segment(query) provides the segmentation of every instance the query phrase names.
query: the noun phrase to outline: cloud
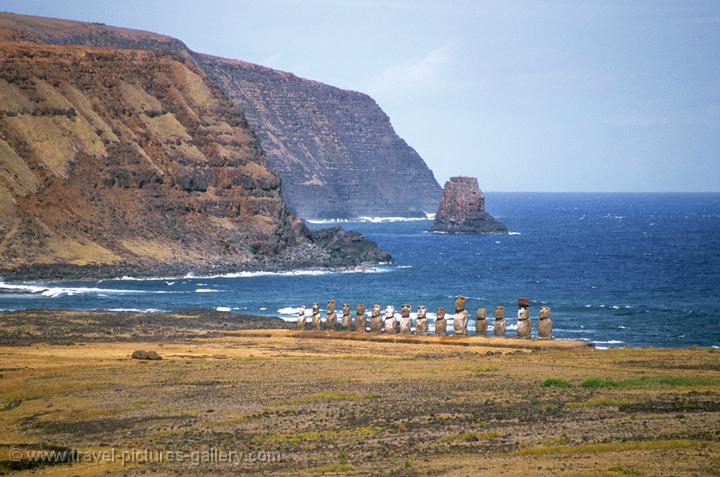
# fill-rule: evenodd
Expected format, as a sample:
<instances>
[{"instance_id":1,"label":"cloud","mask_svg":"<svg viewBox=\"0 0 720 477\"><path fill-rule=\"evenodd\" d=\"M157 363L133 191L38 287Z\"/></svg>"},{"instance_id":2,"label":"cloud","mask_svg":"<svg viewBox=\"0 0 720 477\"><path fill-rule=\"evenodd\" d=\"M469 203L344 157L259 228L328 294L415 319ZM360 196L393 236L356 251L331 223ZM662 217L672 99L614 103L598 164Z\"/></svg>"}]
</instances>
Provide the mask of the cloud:
<instances>
[{"instance_id":1,"label":"cloud","mask_svg":"<svg viewBox=\"0 0 720 477\"><path fill-rule=\"evenodd\" d=\"M435 94L446 91L450 85L450 80L447 73L453 65L455 56L452 46L448 45L431 50L421 57L412 59L391 65L376 75L370 78L367 88L371 95L381 97L385 99L397 99L420 95Z\"/></svg>"}]
</instances>

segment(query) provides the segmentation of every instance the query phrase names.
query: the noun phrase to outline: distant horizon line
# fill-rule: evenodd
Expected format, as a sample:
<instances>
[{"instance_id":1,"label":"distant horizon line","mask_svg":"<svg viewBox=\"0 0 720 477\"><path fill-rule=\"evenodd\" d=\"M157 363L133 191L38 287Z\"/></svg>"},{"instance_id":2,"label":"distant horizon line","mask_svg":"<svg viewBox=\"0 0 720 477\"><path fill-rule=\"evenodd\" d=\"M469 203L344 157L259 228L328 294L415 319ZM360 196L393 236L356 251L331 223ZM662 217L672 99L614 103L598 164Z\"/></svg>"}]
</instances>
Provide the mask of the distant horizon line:
<instances>
[{"instance_id":1,"label":"distant horizon line","mask_svg":"<svg viewBox=\"0 0 720 477\"><path fill-rule=\"evenodd\" d=\"M526 190L522 191L500 190L486 190L481 188L483 193L526 193L549 194L630 194L635 194L639 195L644 194L698 194L696 195L705 194L720 194L720 191L536 191Z\"/></svg>"}]
</instances>

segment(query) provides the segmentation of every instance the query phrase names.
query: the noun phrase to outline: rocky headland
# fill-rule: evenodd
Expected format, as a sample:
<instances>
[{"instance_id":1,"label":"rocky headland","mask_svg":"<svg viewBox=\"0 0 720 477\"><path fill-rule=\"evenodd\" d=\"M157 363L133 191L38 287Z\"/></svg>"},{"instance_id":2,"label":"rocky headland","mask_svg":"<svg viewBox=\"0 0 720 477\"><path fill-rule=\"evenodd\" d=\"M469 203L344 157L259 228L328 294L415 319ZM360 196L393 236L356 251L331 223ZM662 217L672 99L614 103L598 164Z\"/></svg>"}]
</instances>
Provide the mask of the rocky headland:
<instances>
[{"instance_id":1,"label":"rocky headland","mask_svg":"<svg viewBox=\"0 0 720 477\"><path fill-rule=\"evenodd\" d=\"M504 234L508 232L507 227L485 211L484 196L480 188L476 177L453 177L445 183L442 198L438 207L434 222L431 231L446 233L484 234Z\"/></svg>"},{"instance_id":2,"label":"rocky headland","mask_svg":"<svg viewBox=\"0 0 720 477\"><path fill-rule=\"evenodd\" d=\"M340 230L312 232L289 211L281 194L281 178L269 168L261 144L242 113L188 57L158 50L45 45L21 41L0 41L0 274L6 277L81 277L87 269L106 277L129 271L140 276L166 272L195 272L242 269L351 266L366 262L390 261L390 256L360 236Z\"/></svg>"},{"instance_id":3,"label":"rocky headland","mask_svg":"<svg viewBox=\"0 0 720 477\"><path fill-rule=\"evenodd\" d=\"M159 34L97 24L3 13L0 17L0 38L17 42L161 51L194 66L194 71L223 93L247 119L266 155L267 164L283 181L282 194L291 212L302 218L348 218L362 216L421 216L436 209L441 190L431 171L414 149L396 134L387 116L373 99L364 94L297 77L293 74L244 62L195 53L187 48L180 40Z\"/></svg>"}]
</instances>

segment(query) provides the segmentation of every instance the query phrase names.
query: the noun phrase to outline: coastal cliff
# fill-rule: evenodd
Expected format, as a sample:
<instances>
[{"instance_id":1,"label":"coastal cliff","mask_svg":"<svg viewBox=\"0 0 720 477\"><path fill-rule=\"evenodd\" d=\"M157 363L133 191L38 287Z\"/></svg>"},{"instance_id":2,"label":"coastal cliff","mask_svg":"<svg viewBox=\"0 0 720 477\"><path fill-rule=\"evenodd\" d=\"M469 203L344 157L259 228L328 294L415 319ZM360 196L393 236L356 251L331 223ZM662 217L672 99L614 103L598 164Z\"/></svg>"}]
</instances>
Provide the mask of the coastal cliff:
<instances>
[{"instance_id":1,"label":"coastal cliff","mask_svg":"<svg viewBox=\"0 0 720 477\"><path fill-rule=\"evenodd\" d=\"M302 218L345 218L361 216L421 216L436 209L441 190L431 171L414 149L395 133L388 117L371 97L361 93L339 89L325 84L296 77L291 74L244 62L197 54L196 59L207 74L244 112L266 151L270 167L283 178L283 193L292 209Z\"/></svg>"},{"instance_id":2,"label":"coastal cliff","mask_svg":"<svg viewBox=\"0 0 720 477\"><path fill-rule=\"evenodd\" d=\"M431 231L447 233L490 234L503 234L508 232L507 227L485 211L484 196L479 187L478 180L473 177L452 177L444 186L442 198L438 207Z\"/></svg>"},{"instance_id":3,"label":"coastal cliff","mask_svg":"<svg viewBox=\"0 0 720 477\"><path fill-rule=\"evenodd\" d=\"M421 216L436 209L442 191L431 171L414 149L396 134L387 116L372 98L362 93L344 90L261 66L192 52L181 41L164 35L98 24L0 13L0 38L48 44L159 50L192 63L243 112L266 154L268 165L282 180L282 193L290 210L302 218L347 218L363 216Z\"/></svg>"},{"instance_id":4,"label":"coastal cliff","mask_svg":"<svg viewBox=\"0 0 720 477\"><path fill-rule=\"evenodd\" d=\"M1 41L0 46L0 270L4 277L80 275L74 267L94 268L99 275L115 274L119 270L140 274L218 271L242 268L284 268L306 266L342 266L390 260L390 256L359 236L341 232L314 234L289 212L281 195L281 179L268 168L261 145L241 112L188 58L155 50L42 45L19 41Z\"/></svg>"}]
</instances>

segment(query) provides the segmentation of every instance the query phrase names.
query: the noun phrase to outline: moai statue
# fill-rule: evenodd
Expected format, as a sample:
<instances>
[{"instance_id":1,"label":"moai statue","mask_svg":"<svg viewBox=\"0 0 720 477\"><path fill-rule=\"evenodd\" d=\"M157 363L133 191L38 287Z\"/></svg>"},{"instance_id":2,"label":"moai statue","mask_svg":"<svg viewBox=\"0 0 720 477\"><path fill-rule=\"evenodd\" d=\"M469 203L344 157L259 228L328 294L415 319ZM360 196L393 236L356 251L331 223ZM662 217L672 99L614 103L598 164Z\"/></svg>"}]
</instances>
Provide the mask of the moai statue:
<instances>
[{"instance_id":1,"label":"moai statue","mask_svg":"<svg viewBox=\"0 0 720 477\"><path fill-rule=\"evenodd\" d=\"M494 332L494 336L499 337L505 337L506 324L505 319L505 308L502 306L496 306L495 311Z\"/></svg>"},{"instance_id":2,"label":"moai statue","mask_svg":"<svg viewBox=\"0 0 720 477\"><path fill-rule=\"evenodd\" d=\"M445 309L441 307L436 309L435 330L435 334L438 336L446 336L447 332L446 331L447 321L445 317Z\"/></svg>"},{"instance_id":3,"label":"moai statue","mask_svg":"<svg viewBox=\"0 0 720 477\"><path fill-rule=\"evenodd\" d=\"M417 308L416 327L416 335L423 335L427 334L428 326L428 321L426 316L427 310L426 306L422 305Z\"/></svg>"},{"instance_id":4,"label":"moai statue","mask_svg":"<svg viewBox=\"0 0 720 477\"><path fill-rule=\"evenodd\" d=\"M350 313L350 304L343 304L343 306L342 310L343 316L341 324L341 328L346 331L351 329L350 328L352 323L352 319Z\"/></svg>"},{"instance_id":5,"label":"moai statue","mask_svg":"<svg viewBox=\"0 0 720 477\"><path fill-rule=\"evenodd\" d=\"M316 302L314 302L312 308L312 329L315 330L320 330L321 325L320 312L320 304Z\"/></svg>"},{"instance_id":6,"label":"moai statue","mask_svg":"<svg viewBox=\"0 0 720 477\"><path fill-rule=\"evenodd\" d=\"M410 316L411 310L411 304L403 304L401 307L401 315L399 329L401 334L407 334L411 333L411 320Z\"/></svg>"},{"instance_id":7,"label":"moai statue","mask_svg":"<svg viewBox=\"0 0 720 477\"><path fill-rule=\"evenodd\" d=\"M336 330L337 314L335 310L336 301L332 299L328 301L326 315L325 328L329 330Z\"/></svg>"},{"instance_id":8,"label":"moai statue","mask_svg":"<svg viewBox=\"0 0 720 477\"><path fill-rule=\"evenodd\" d=\"M385 314L384 325L386 333L393 334L397 332L396 326L398 321L395 318L395 308L391 305L386 306Z\"/></svg>"},{"instance_id":9,"label":"moai statue","mask_svg":"<svg viewBox=\"0 0 720 477\"><path fill-rule=\"evenodd\" d=\"M518 320L517 325L517 337L527 339L531 338L531 322L529 314L529 304L528 299L524 297L520 297L518 300L518 311L517 316Z\"/></svg>"},{"instance_id":10,"label":"moai statue","mask_svg":"<svg viewBox=\"0 0 720 477\"><path fill-rule=\"evenodd\" d=\"M478 308L476 312L476 335L486 337L487 335L487 328L488 326L486 318L487 316L487 312L485 308Z\"/></svg>"},{"instance_id":11,"label":"moai statue","mask_svg":"<svg viewBox=\"0 0 720 477\"><path fill-rule=\"evenodd\" d=\"M305 314L306 310L304 304L299 307L298 313L298 317L296 325L297 329L298 330L303 331L305 328L306 319L305 318Z\"/></svg>"},{"instance_id":12,"label":"moai statue","mask_svg":"<svg viewBox=\"0 0 720 477\"><path fill-rule=\"evenodd\" d=\"M541 339L552 339L552 321L550 317L551 309L548 307L541 307L539 313L538 334Z\"/></svg>"},{"instance_id":13,"label":"moai statue","mask_svg":"<svg viewBox=\"0 0 720 477\"><path fill-rule=\"evenodd\" d=\"M371 331L375 333L379 333L382 327L381 308L379 304L373 304L371 310L371 320L370 325Z\"/></svg>"},{"instance_id":14,"label":"moai statue","mask_svg":"<svg viewBox=\"0 0 720 477\"><path fill-rule=\"evenodd\" d=\"M365 325L366 321L365 314L365 305L363 304L356 305L355 328L354 328L356 332L365 332Z\"/></svg>"},{"instance_id":15,"label":"moai statue","mask_svg":"<svg viewBox=\"0 0 720 477\"><path fill-rule=\"evenodd\" d=\"M467 326L469 317L466 309L465 311L465 304L466 298L463 296L456 296L455 303L455 313L453 318L454 332L455 336L467 335Z\"/></svg>"}]
</instances>

